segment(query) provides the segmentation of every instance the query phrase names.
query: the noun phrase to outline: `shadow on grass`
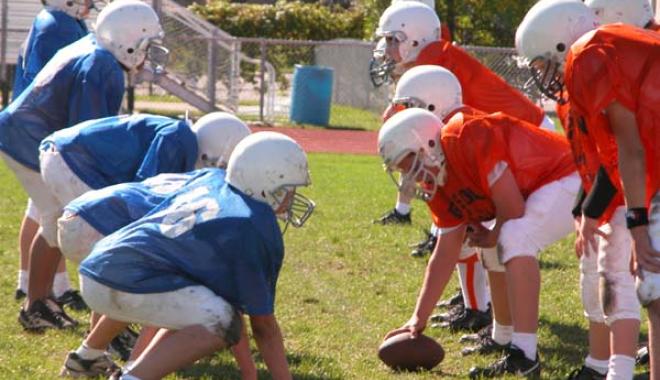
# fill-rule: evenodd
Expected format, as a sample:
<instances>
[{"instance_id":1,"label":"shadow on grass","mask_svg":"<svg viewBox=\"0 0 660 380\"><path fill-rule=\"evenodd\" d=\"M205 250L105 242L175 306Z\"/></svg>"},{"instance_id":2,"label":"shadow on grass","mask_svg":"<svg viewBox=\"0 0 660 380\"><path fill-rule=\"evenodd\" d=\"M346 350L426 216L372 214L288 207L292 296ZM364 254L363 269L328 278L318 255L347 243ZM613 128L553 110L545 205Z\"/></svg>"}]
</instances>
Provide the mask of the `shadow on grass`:
<instances>
[{"instance_id":1,"label":"shadow on grass","mask_svg":"<svg viewBox=\"0 0 660 380\"><path fill-rule=\"evenodd\" d=\"M543 345L541 349L543 356L548 359L553 359L573 365L579 365L583 360L588 348L588 333L586 329L578 324L570 324L554 321L550 321L542 317L540 320L540 327L549 329L551 333L559 338L555 341L558 343L551 346Z\"/></svg>"},{"instance_id":2,"label":"shadow on grass","mask_svg":"<svg viewBox=\"0 0 660 380\"><path fill-rule=\"evenodd\" d=\"M336 365L332 359L305 354L288 353L287 358L293 378L297 380L339 380L343 378L342 376L332 375L318 375L306 373L301 373L296 367L303 366L308 367L312 363L318 372L336 372ZM240 372L234 361L224 362L220 363L212 359L198 361L193 367L176 373L191 379L209 378L218 379L241 379ZM258 379L272 379L271 375L266 369L258 369ZM257 353L254 357L256 362L264 362Z\"/></svg>"},{"instance_id":3,"label":"shadow on grass","mask_svg":"<svg viewBox=\"0 0 660 380\"><path fill-rule=\"evenodd\" d=\"M559 261L545 260L541 259L539 263L540 269L545 270L566 269L567 267L566 265Z\"/></svg>"}]
</instances>

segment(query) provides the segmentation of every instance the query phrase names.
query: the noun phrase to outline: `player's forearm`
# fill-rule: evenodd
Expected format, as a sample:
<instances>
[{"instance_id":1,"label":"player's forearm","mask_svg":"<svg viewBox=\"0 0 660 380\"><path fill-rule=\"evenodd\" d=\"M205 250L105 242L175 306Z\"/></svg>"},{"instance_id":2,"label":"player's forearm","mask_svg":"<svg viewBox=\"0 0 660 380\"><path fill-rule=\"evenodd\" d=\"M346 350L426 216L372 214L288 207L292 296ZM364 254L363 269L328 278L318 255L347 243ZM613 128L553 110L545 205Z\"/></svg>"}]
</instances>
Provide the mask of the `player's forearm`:
<instances>
[{"instance_id":1,"label":"player's forearm","mask_svg":"<svg viewBox=\"0 0 660 380\"><path fill-rule=\"evenodd\" d=\"M642 147L631 147L619 146L619 171L623 186L624 195L626 202L627 208L634 208L645 207L646 197L646 169L644 151Z\"/></svg>"},{"instance_id":2,"label":"player's forearm","mask_svg":"<svg viewBox=\"0 0 660 380\"><path fill-rule=\"evenodd\" d=\"M262 316L257 317L251 317L251 323L254 336L260 352L270 372L273 379L278 380L288 380L292 378L289 369L285 353L281 332L274 316Z\"/></svg>"}]
</instances>

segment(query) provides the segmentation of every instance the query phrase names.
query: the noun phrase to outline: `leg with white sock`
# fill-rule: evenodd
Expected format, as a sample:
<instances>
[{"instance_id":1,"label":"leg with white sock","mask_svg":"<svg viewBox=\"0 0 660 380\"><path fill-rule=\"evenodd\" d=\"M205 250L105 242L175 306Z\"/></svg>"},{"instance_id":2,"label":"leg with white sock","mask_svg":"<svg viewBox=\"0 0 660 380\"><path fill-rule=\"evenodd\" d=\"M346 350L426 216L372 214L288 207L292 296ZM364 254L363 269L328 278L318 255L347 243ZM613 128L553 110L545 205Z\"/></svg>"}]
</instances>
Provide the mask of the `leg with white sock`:
<instances>
[{"instance_id":1,"label":"leg with white sock","mask_svg":"<svg viewBox=\"0 0 660 380\"><path fill-rule=\"evenodd\" d=\"M28 203L25 214L21 224L19 235L20 265L18 276L18 282L15 297L18 300L23 298L27 294L29 277L29 262L30 246L39 228L39 215L35 205L30 199Z\"/></svg>"}]
</instances>

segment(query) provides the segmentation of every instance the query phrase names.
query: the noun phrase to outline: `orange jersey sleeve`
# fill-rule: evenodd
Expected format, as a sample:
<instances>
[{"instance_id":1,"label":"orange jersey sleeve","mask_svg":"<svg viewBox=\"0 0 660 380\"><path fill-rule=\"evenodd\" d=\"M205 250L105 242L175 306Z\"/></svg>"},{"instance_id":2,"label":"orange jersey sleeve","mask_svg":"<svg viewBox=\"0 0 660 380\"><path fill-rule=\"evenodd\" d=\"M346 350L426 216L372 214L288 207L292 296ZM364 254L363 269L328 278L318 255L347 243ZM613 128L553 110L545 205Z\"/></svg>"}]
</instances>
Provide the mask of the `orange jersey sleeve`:
<instances>
[{"instance_id":1,"label":"orange jersey sleeve","mask_svg":"<svg viewBox=\"0 0 660 380\"><path fill-rule=\"evenodd\" d=\"M451 71L458 79L462 87L463 97L463 103L472 107L489 113L502 112L538 126L543 122L544 112L521 92L514 88L468 53L447 41L441 40L430 44L421 51L416 61L416 65L439 65Z\"/></svg>"},{"instance_id":2,"label":"orange jersey sleeve","mask_svg":"<svg viewBox=\"0 0 660 380\"><path fill-rule=\"evenodd\" d=\"M572 106L578 115L584 117L591 133L591 138L597 147L601 161L608 171L617 165L617 157L607 152L616 152L616 144L609 123L601 123L595 122L610 103L616 101L635 113L639 134L645 149L647 169L647 202L660 188L660 35L659 33L622 24L612 24L603 26L582 36L571 48L567 56L565 71L565 84L570 97Z\"/></svg>"},{"instance_id":3,"label":"orange jersey sleeve","mask_svg":"<svg viewBox=\"0 0 660 380\"><path fill-rule=\"evenodd\" d=\"M440 227L448 227L446 223L477 222L491 219L496 215L488 180L488 176L499 162L505 162L513 174L523 197L527 198L532 192L546 184L572 173L575 169L567 140L558 134L542 130L534 125L501 113L487 114L460 112L449 119L441 131L441 143L445 154L447 169L447 184L440 189L429 205L434 218Z\"/></svg>"}]
</instances>

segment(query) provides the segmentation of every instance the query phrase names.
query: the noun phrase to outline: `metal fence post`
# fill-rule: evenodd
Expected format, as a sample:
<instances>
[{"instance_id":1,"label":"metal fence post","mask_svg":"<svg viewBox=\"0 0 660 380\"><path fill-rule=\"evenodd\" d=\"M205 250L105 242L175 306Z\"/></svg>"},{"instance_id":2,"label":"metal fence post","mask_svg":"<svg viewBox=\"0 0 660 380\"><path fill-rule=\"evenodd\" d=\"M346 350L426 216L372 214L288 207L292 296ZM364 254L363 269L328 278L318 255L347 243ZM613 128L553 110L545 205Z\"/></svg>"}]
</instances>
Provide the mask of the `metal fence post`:
<instances>
[{"instance_id":1,"label":"metal fence post","mask_svg":"<svg viewBox=\"0 0 660 380\"><path fill-rule=\"evenodd\" d=\"M260 91L259 114L259 119L262 123L264 120L264 100L266 88L265 81L265 67L267 54L266 43L263 39L260 43Z\"/></svg>"},{"instance_id":2,"label":"metal fence post","mask_svg":"<svg viewBox=\"0 0 660 380\"><path fill-rule=\"evenodd\" d=\"M152 7L158 16L158 17L162 24L162 0L152 0Z\"/></svg>"},{"instance_id":3,"label":"metal fence post","mask_svg":"<svg viewBox=\"0 0 660 380\"><path fill-rule=\"evenodd\" d=\"M214 109L216 102L216 92L217 70L217 46L215 40L217 37L217 33L215 30L212 33L212 37L208 41L208 49L207 75L208 79L207 84L207 95L210 107Z\"/></svg>"},{"instance_id":4,"label":"metal fence post","mask_svg":"<svg viewBox=\"0 0 660 380\"><path fill-rule=\"evenodd\" d=\"M8 0L2 0L1 36L0 47L0 65L2 85L2 100L3 108L9 104L9 82L7 72L7 54L8 22Z\"/></svg>"}]
</instances>

